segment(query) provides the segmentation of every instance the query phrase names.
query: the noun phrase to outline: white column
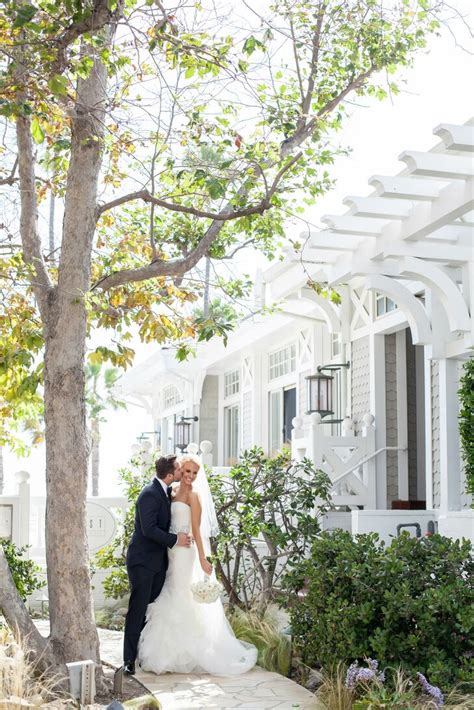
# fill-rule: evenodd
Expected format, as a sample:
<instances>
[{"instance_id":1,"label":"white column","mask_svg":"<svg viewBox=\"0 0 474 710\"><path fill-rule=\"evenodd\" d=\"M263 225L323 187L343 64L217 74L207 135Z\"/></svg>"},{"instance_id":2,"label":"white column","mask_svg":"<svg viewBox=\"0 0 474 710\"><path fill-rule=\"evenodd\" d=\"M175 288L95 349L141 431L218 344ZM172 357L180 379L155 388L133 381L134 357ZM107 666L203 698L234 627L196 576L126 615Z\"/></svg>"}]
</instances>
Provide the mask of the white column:
<instances>
[{"instance_id":1,"label":"white column","mask_svg":"<svg viewBox=\"0 0 474 710\"><path fill-rule=\"evenodd\" d=\"M30 483L29 485L30 474L25 471L20 471L15 474L18 485L19 507L19 515L18 540L14 541L20 546L25 546L29 545L29 532L30 510Z\"/></svg>"},{"instance_id":2,"label":"white column","mask_svg":"<svg viewBox=\"0 0 474 710\"><path fill-rule=\"evenodd\" d=\"M409 500L409 494L408 449L407 451L408 441L407 400L407 382L406 359L406 330L401 330L396 333L396 371L397 405L397 446L406 448L404 452L400 450L397 452L398 474L398 496L399 500Z\"/></svg>"},{"instance_id":3,"label":"white column","mask_svg":"<svg viewBox=\"0 0 474 710\"><path fill-rule=\"evenodd\" d=\"M366 462L363 467L364 477L364 484L366 485L368 494L368 500L367 509L377 509L377 493L378 483L376 475L377 469L377 462L375 456ZM363 436L366 437L366 456L375 453L375 447L376 429L374 425L374 418L372 414L368 413L363 416L364 423L363 432Z\"/></svg>"},{"instance_id":4,"label":"white column","mask_svg":"<svg viewBox=\"0 0 474 710\"><path fill-rule=\"evenodd\" d=\"M431 376L432 362L430 358L430 354L431 348L424 346L424 381L425 385L424 392L425 420L425 477L426 499L426 509L433 509L434 502L433 499L433 472L432 425L432 387Z\"/></svg>"},{"instance_id":5,"label":"white column","mask_svg":"<svg viewBox=\"0 0 474 710\"><path fill-rule=\"evenodd\" d=\"M425 393L429 386L425 379L426 375L425 370L424 350L423 346L415 346L416 380L416 427L417 431L416 435L417 447L417 499L427 501L427 508L431 507L431 501L429 504L426 498L426 482L424 473L427 467L427 461L425 439L425 420L428 415L426 411Z\"/></svg>"},{"instance_id":6,"label":"white column","mask_svg":"<svg viewBox=\"0 0 474 710\"><path fill-rule=\"evenodd\" d=\"M384 335L370 333L369 337L370 343L369 353L370 361L370 412L375 418L375 446L376 450L386 447L386 412L385 381L385 344ZM387 509L387 479L386 452L381 452L377 457L376 467L377 473L377 509Z\"/></svg>"},{"instance_id":7,"label":"white column","mask_svg":"<svg viewBox=\"0 0 474 710\"><path fill-rule=\"evenodd\" d=\"M440 420L440 510L444 512L452 510L460 510L461 478L460 468L459 431L458 419L459 413L459 402L457 393L458 387L458 374L457 359L439 359L439 398Z\"/></svg>"}]
</instances>

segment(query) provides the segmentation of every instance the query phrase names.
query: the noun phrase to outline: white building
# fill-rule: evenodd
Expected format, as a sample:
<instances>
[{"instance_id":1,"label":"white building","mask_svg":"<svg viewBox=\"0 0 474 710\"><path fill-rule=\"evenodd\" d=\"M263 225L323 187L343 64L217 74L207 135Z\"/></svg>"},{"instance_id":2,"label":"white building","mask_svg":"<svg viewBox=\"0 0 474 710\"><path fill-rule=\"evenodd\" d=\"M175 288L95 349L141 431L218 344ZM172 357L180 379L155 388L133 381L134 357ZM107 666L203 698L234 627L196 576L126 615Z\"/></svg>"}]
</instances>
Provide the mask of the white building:
<instances>
[{"instance_id":1,"label":"white building","mask_svg":"<svg viewBox=\"0 0 474 710\"><path fill-rule=\"evenodd\" d=\"M356 532L377 531L383 535L396 534L397 524L419 523L422 535L431 521L443 533L474 538L474 514L465 491L458 425L458 384L463 362L471 356L474 343L474 190L474 120L462 126L440 125L433 131L439 140L429 152L406 151L399 157L406 167L396 176L375 176L369 180L373 192L366 197L347 197L345 214L323 218L328 229L311 234L301 254L290 251L263 274L256 297L267 305L279 302L279 313L247 319L229 339L227 347L215 340L200 347L196 359L180 365L171 351L163 351L125 377L126 390L149 404L159 443L165 454L175 450L175 424L182 416L199 418L192 424L191 441L209 440L213 445L214 466L228 466L238 459L239 452L256 444L272 454L286 443L293 446L294 456L310 455L334 480L334 511L326 525L342 525ZM321 372L332 377L333 413L325 421L347 419L341 423L325 423L318 414L308 415L307 378L328 364L336 369ZM343 298L338 307L309 287L311 281L336 288ZM320 402L319 410L331 408Z\"/></svg>"}]
</instances>

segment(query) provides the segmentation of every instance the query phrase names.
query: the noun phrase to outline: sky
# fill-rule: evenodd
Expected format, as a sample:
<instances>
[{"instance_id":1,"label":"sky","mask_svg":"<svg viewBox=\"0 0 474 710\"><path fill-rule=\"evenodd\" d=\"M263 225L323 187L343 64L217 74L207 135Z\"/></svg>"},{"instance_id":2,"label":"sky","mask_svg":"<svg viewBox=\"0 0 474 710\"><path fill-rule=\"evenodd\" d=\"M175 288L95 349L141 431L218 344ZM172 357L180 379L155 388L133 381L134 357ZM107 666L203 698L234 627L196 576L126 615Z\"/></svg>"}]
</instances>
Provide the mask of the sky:
<instances>
[{"instance_id":1,"label":"sky","mask_svg":"<svg viewBox=\"0 0 474 710\"><path fill-rule=\"evenodd\" d=\"M442 37L432 39L428 51L418 54L413 68L404 72L406 84L402 93L383 102L364 100L349 106L350 115L340 136L341 144L351 147L350 157L339 157L331 172L337 181L335 188L305 214L305 218L317 227L324 227L320 220L324 214L343 214L347 209L342 203L343 198L350 195L367 195L372 189L367 180L374 174L396 174L405 166L396 159L403 150L428 150L440 140L431 131L440 123L464 123L474 115L474 93L471 80L474 75L474 56L456 44L449 32L444 31ZM137 436L153 428L151 419L144 410L132 404L127 411L109 412L109 421L102 425L101 466L101 495L120 495L117 471L129 461ZM18 459L7 450L4 455L5 463L5 493L14 493L16 487L14 473L20 470L29 471L32 495L42 495L44 491L44 448L39 446L27 459ZM247 273L251 270L249 259L251 255L253 269L256 265L265 266L265 260L248 252L242 253L233 263ZM452 5L467 18L474 27L474 14L470 0L453 0ZM136 366L157 351L156 346L136 343ZM474 52L474 43L468 44L468 35L457 21L457 42ZM291 227L291 237L296 238L305 226L302 222L301 227Z\"/></svg>"}]
</instances>

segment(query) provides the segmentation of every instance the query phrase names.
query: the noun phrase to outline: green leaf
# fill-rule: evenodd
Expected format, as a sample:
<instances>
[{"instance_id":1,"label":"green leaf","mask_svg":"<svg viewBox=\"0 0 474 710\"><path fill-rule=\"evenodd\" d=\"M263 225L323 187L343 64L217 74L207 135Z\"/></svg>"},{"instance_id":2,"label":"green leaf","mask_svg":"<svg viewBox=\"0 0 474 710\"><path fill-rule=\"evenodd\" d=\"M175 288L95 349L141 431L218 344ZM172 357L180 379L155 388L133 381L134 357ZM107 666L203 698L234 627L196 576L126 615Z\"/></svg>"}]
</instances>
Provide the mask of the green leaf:
<instances>
[{"instance_id":1,"label":"green leaf","mask_svg":"<svg viewBox=\"0 0 474 710\"><path fill-rule=\"evenodd\" d=\"M61 96L67 96L67 87L68 81L66 77L59 75L54 75L48 82L48 86L53 94Z\"/></svg>"},{"instance_id":2,"label":"green leaf","mask_svg":"<svg viewBox=\"0 0 474 710\"><path fill-rule=\"evenodd\" d=\"M18 10L16 19L13 24L13 28L21 28L31 20L38 11L38 8L32 5L21 5Z\"/></svg>"},{"instance_id":3,"label":"green leaf","mask_svg":"<svg viewBox=\"0 0 474 710\"><path fill-rule=\"evenodd\" d=\"M43 130L36 116L32 118L31 127L31 131L34 142L38 144L42 143L44 141L45 135Z\"/></svg>"}]
</instances>

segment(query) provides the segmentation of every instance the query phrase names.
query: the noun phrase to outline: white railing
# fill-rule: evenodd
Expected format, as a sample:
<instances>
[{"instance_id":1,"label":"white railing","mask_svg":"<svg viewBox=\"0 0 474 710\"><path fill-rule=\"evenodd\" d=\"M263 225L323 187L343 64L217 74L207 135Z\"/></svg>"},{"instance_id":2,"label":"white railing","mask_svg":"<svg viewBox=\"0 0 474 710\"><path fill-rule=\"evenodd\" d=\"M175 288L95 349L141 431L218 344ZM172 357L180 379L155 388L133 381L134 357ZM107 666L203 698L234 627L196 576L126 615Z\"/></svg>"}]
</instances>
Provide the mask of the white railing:
<instances>
[{"instance_id":1,"label":"white railing","mask_svg":"<svg viewBox=\"0 0 474 710\"><path fill-rule=\"evenodd\" d=\"M324 422L319 414L313 413L305 420L300 417L293 418L292 445L292 457L298 461L305 457L313 461L314 465L328 474L332 484L332 498L334 506L347 506L351 508L363 507L373 509L377 507L376 475L375 458L378 452L375 451L375 435L374 416L368 413L363 418L364 425L361 436L352 435L353 421L348 417L342 423L343 432L341 436L326 435L323 426Z\"/></svg>"}]
</instances>

